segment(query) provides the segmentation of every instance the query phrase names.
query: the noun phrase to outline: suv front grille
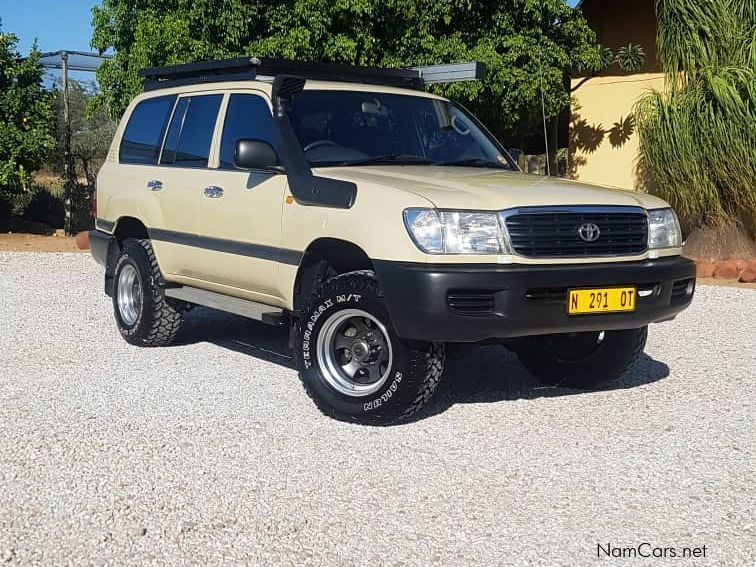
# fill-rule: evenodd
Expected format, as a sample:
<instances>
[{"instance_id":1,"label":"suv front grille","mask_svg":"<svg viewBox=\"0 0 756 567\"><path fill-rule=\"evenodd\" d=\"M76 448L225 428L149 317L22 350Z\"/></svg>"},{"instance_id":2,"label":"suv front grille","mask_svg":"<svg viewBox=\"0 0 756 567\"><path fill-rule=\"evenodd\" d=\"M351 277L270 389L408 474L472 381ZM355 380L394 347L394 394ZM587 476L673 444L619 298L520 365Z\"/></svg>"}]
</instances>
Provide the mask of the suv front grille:
<instances>
[{"instance_id":1,"label":"suv front grille","mask_svg":"<svg viewBox=\"0 0 756 567\"><path fill-rule=\"evenodd\" d=\"M502 214L514 252L520 255L530 257L581 257L637 255L647 250L648 225L646 213L641 208L631 207L604 207L546 208L525 208L509 213ZM599 230L598 238L592 242L583 241L579 234L580 227L586 224L595 225Z\"/></svg>"}]
</instances>

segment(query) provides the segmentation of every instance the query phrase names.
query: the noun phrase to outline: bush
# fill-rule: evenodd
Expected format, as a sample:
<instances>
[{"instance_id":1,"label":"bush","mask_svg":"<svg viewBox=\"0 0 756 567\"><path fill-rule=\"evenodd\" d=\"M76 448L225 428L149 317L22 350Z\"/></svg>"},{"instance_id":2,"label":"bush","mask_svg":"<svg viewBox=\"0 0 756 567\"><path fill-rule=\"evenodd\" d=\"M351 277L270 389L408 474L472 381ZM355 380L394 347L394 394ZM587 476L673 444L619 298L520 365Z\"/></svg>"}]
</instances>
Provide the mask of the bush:
<instances>
[{"instance_id":1,"label":"bush","mask_svg":"<svg viewBox=\"0 0 756 567\"><path fill-rule=\"evenodd\" d=\"M62 228L64 220L64 203L62 191L51 191L35 186L32 190L12 196L10 202L10 212L12 217L16 217L27 221L46 225L54 229Z\"/></svg>"},{"instance_id":2,"label":"bush","mask_svg":"<svg viewBox=\"0 0 756 567\"><path fill-rule=\"evenodd\" d=\"M718 225L729 219L747 218L756 214L756 59L756 5L750 0L657 0L659 55L668 80L665 92L650 92L636 105L636 117L641 147L641 167L649 173L653 182L653 190L672 204L684 220L693 225Z\"/></svg>"},{"instance_id":3,"label":"bush","mask_svg":"<svg viewBox=\"0 0 756 567\"><path fill-rule=\"evenodd\" d=\"M756 97L749 97L747 92L749 85L756 84L756 74L746 69L726 69L697 78L696 82L683 89L664 93L653 93L645 97L636 108L641 144L641 156L653 178L656 192L671 203L685 219L696 224L717 224L726 218L735 218L756 212L756 127Z\"/></svg>"}]
</instances>

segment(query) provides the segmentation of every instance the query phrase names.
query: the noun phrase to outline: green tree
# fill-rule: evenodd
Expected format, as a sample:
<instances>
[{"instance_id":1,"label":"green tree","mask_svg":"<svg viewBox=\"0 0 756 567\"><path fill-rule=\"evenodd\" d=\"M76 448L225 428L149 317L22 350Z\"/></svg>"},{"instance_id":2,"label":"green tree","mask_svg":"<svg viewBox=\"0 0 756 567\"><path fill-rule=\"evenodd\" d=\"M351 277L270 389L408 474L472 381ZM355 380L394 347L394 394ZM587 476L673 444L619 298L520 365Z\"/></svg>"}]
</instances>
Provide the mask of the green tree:
<instances>
[{"instance_id":1,"label":"green tree","mask_svg":"<svg viewBox=\"0 0 756 567\"><path fill-rule=\"evenodd\" d=\"M83 177L88 188L93 188L97 172L105 159L117 125L102 106L92 108L91 102L96 94L95 86L69 79L69 117L71 128L71 153L76 171L77 182ZM64 170L63 139L65 127L63 109L62 91L58 90L55 103L57 118L57 145L49 157L49 164L54 171L62 175Z\"/></svg>"},{"instance_id":2,"label":"green tree","mask_svg":"<svg viewBox=\"0 0 756 567\"><path fill-rule=\"evenodd\" d=\"M39 63L39 53L35 45L27 58L22 58L16 49L18 39L15 35L3 32L0 25L0 201L13 205L15 199L32 190L32 173L40 167L55 144L53 133L54 125L53 96L42 88L43 70Z\"/></svg>"},{"instance_id":3,"label":"green tree","mask_svg":"<svg viewBox=\"0 0 756 567\"><path fill-rule=\"evenodd\" d=\"M113 49L116 55L98 70L98 80L103 90L102 101L108 106L113 116L119 116L133 96L142 90L137 70L147 67L246 54L391 67L471 60L483 61L489 69L483 82L438 87L443 93L470 105L498 135L510 135L518 123L539 123L541 102L540 93L542 75L547 116L554 117L569 105L568 75L571 68L598 68L601 52L581 13L570 8L564 0L489 0L485 1L393 0L256 0L106 0L93 10L93 47L102 51Z\"/></svg>"},{"instance_id":4,"label":"green tree","mask_svg":"<svg viewBox=\"0 0 756 567\"><path fill-rule=\"evenodd\" d=\"M756 70L756 6L752 0L657 0L659 58L667 77L665 91L648 93L637 105L636 116L640 138L642 167L648 171L656 192L670 201L688 223L716 225L727 219L756 217Z\"/></svg>"},{"instance_id":5,"label":"green tree","mask_svg":"<svg viewBox=\"0 0 756 567\"><path fill-rule=\"evenodd\" d=\"M645 63L645 52L642 46L630 43L626 46L621 47L614 53L610 48L600 45L595 54L595 57L583 63L581 67L574 70L581 74L585 73L587 75L571 88L571 92L575 92L588 81L597 76L613 65L617 65L623 72L634 72L639 70Z\"/></svg>"}]
</instances>

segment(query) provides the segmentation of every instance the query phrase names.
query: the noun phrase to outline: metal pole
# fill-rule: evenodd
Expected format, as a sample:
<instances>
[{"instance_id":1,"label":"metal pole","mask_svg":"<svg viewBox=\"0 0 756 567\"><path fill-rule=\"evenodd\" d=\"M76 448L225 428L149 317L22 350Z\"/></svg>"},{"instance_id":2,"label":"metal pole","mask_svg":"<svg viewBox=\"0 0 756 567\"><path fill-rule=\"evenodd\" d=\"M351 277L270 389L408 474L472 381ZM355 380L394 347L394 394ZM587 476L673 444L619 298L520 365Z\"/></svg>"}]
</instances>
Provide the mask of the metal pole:
<instances>
[{"instance_id":1,"label":"metal pole","mask_svg":"<svg viewBox=\"0 0 756 567\"><path fill-rule=\"evenodd\" d=\"M64 231L67 236L72 236L72 207L73 187L72 178L73 170L71 162L71 129L69 108L68 85L68 53L64 51L61 55L62 65L62 86L64 130L63 142L64 164L64 207L65 211L64 224Z\"/></svg>"},{"instance_id":2,"label":"metal pole","mask_svg":"<svg viewBox=\"0 0 756 567\"><path fill-rule=\"evenodd\" d=\"M546 155L546 168L547 176L551 176L550 163L549 146L548 139L547 126L545 104L544 85L542 63L543 53L541 48L539 55L539 72L540 78L542 111L543 125L544 139Z\"/></svg>"}]
</instances>

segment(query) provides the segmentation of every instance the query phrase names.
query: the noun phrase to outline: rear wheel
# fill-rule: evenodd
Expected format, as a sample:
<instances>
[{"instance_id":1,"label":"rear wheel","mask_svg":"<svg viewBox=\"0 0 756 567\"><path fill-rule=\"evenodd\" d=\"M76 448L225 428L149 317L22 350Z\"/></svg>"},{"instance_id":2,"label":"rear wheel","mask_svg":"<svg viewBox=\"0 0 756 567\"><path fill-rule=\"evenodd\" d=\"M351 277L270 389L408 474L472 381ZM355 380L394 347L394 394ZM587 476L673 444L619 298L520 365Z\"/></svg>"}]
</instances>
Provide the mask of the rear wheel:
<instances>
[{"instance_id":1,"label":"rear wheel","mask_svg":"<svg viewBox=\"0 0 756 567\"><path fill-rule=\"evenodd\" d=\"M645 346L647 335L647 326L639 329L563 334L528 337L518 339L510 345L528 371L538 379L548 384L585 389L598 389L604 387L624 374L635 364L642 353Z\"/></svg>"},{"instance_id":2,"label":"rear wheel","mask_svg":"<svg viewBox=\"0 0 756 567\"><path fill-rule=\"evenodd\" d=\"M163 280L150 241L145 239L126 239L121 246L121 251L115 265L114 276L113 303L116 322L119 330L124 339L131 344L150 347L168 345L173 341L181 326L183 319L177 304L165 297L163 287Z\"/></svg>"},{"instance_id":3,"label":"rear wheel","mask_svg":"<svg viewBox=\"0 0 756 567\"><path fill-rule=\"evenodd\" d=\"M395 334L373 273L369 271L359 271L337 276L327 281L305 309L296 329L295 353L302 381L307 392L322 412L336 419L366 424L390 424L407 418L421 408L435 392L443 370L444 350L442 343L407 343Z\"/></svg>"}]
</instances>

